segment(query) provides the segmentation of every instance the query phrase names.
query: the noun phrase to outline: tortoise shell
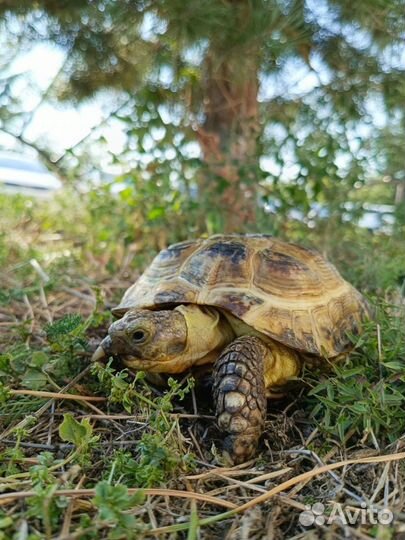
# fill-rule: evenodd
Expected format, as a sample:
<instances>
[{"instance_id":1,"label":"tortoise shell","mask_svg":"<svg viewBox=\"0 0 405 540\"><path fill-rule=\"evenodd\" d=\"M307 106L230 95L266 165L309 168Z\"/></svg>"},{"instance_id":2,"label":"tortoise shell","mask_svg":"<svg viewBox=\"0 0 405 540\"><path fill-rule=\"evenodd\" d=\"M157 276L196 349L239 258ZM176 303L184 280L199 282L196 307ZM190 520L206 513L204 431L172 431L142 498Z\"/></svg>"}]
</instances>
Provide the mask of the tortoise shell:
<instances>
[{"instance_id":1,"label":"tortoise shell","mask_svg":"<svg viewBox=\"0 0 405 540\"><path fill-rule=\"evenodd\" d=\"M122 317L127 310L135 308L160 309L188 303L212 306L226 310L263 334L294 349L332 359L346 350L349 344L348 333L357 333L362 320L368 316L367 302L357 290L342 278L334 266L328 262L316 251L279 240L267 235L216 235L206 239L199 239L175 244L160 252L137 282L128 289L119 305L113 309L114 315Z\"/></svg>"}]
</instances>

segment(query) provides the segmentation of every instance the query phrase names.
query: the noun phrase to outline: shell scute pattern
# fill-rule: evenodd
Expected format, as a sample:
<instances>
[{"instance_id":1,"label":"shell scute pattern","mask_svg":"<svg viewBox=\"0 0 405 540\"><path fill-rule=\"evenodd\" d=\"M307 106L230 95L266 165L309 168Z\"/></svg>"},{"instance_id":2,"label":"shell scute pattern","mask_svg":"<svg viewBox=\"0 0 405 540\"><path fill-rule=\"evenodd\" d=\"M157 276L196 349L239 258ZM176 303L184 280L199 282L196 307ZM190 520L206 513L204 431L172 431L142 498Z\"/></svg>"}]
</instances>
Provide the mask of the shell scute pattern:
<instances>
[{"instance_id":1,"label":"shell scute pattern","mask_svg":"<svg viewBox=\"0 0 405 540\"><path fill-rule=\"evenodd\" d=\"M245 284L248 279L248 268L247 264L248 256L248 251L247 246L240 242L230 241L218 241L196 250L194 254L180 270L180 277L192 285L200 288L204 286L218 287L235 286L235 284Z\"/></svg>"},{"instance_id":2,"label":"shell scute pattern","mask_svg":"<svg viewBox=\"0 0 405 540\"><path fill-rule=\"evenodd\" d=\"M265 302L263 298L254 295L247 292L242 291L238 293L234 291L224 291L220 296L217 302L221 302L221 307L233 313L236 317L241 318L249 311L253 308L261 305Z\"/></svg>"},{"instance_id":3,"label":"shell scute pattern","mask_svg":"<svg viewBox=\"0 0 405 540\"><path fill-rule=\"evenodd\" d=\"M120 305L113 312L121 317L129 308L143 308L156 309L167 304L194 303L201 305L208 305L226 310L260 332L288 346L301 351L331 358L338 355L346 349L348 344L347 332L356 332L362 319L368 315L367 303L360 293L342 278L335 268L316 251L281 241L268 235L217 235L210 238L184 242L171 246L157 255L151 265L132 287L128 289Z\"/></svg>"}]
</instances>

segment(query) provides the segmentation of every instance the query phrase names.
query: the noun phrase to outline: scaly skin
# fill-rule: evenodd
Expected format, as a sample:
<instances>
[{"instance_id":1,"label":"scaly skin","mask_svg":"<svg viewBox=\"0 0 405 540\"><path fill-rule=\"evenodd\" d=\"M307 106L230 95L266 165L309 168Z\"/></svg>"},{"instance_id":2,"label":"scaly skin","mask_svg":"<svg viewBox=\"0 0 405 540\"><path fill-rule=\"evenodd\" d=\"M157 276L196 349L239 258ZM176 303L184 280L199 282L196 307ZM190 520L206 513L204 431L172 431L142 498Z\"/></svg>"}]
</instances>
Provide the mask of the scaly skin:
<instances>
[{"instance_id":1,"label":"scaly skin","mask_svg":"<svg viewBox=\"0 0 405 540\"><path fill-rule=\"evenodd\" d=\"M234 341L225 349L216 362L214 369L214 383L213 390L216 407L217 422L220 430L227 434L223 446L235 463L241 463L252 457L256 450L259 439L263 431L266 415L266 401L264 377L264 369L265 359L269 352L268 348L259 338L251 336L242 336Z\"/></svg>"}]
</instances>

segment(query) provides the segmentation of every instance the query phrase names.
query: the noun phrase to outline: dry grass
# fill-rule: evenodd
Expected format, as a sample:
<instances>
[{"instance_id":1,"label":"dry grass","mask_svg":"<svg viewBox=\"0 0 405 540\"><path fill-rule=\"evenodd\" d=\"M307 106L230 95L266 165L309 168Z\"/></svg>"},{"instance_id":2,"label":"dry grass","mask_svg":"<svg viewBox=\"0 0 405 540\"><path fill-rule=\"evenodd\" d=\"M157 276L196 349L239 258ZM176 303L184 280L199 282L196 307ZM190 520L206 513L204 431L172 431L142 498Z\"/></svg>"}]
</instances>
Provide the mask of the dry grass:
<instances>
[{"instance_id":1,"label":"dry grass","mask_svg":"<svg viewBox=\"0 0 405 540\"><path fill-rule=\"evenodd\" d=\"M130 411L124 411L124 402L114 402L92 374L89 365L91 355L108 326L109 318L104 309L112 306L132 280L130 250L117 255L115 272L106 269L104 254L89 255L84 247L87 258L84 264L61 271L55 280L44 260L14 260L3 269L1 276L3 291L21 291L0 305L0 345L3 355L13 355L15 347L23 345L27 351L45 351L52 358L64 358L65 351L51 348L45 328L67 314L80 314L85 322L100 313L85 330L86 345L70 352L68 363L75 370L51 372L45 390L26 388L17 376L9 380L7 400L0 407L0 538L61 540L111 538L130 538L132 534L116 518L106 519L96 495L97 485L102 479L113 485L124 484L128 487L127 500L140 489L133 471L128 472L118 459L125 451L140 464L145 434L166 448L174 460L163 472L163 478L146 487L143 479L144 502L120 503L119 514L135 517L132 538L163 538L264 540L333 538L401 538L405 533L404 494L403 490L405 446L402 436L389 444L366 433L362 437L349 430L343 442L317 425L305 409L306 396L304 390L283 401L270 403L266 431L256 460L230 468L220 454L221 436L214 424L210 399L204 398L207 390L196 387L183 400L175 393L170 411L155 411L163 390L150 384L134 388L135 399ZM327 516L337 502L346 513L371 507L377 510L390 508L395 520L387 526L358 518L353 524L322 521L307 528L299 520L299 515L315 502L324 504ZM92 437L99 437L82 451L72 442L60 439L60 426L66 413L72 413L77 421L90 423ZM73 247L62 238L46 240L42 232L33 228L30 238L55 255ZM159 461L151 472L159 474Z\"/></svg>"}]
</instances>

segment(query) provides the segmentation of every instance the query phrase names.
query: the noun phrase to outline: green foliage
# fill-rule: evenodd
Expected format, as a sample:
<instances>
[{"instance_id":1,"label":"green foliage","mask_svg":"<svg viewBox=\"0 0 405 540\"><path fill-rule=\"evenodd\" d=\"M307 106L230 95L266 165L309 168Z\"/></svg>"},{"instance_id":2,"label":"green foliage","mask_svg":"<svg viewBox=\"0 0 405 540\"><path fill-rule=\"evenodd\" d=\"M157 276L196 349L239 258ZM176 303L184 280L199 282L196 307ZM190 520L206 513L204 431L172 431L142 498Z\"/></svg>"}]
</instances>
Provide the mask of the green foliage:
<instances>
[{"instance_id":1,"label":"green foliage","mask_svg":"<svg viewBox=\"0 0 405 540\"><path fill-rule=\"evenodd\" d=\"M47 325L45 328L49 342L54 343L58 345L63 349L67 345L70 349L71 343L70 339L67 344L63 341L66 336L75 337L82 327L82 319L79 315L73 314L71 315L67 315L62 318L54 323Z\"/></svg>"},{"instance_id":2,"label":"green foliage","mask_svg":"<svg viewBox=\"0 0 405 540\"><path fill-rule=\"evenodd\" d=\"M145 433L140 440L137 446L137 458L135 459L129 452L123 451L116 451L109 475L114 478L118 478L123 482L145 488L160 486L167 486L167 481L181 468L183 469L192 467L192 458L180 459L176 446L167 441L165 432L156 431L152 433Z\"/></svg>"},{"instance_id":3,"label":"green foliage","mask_svg":"<svg viewBox=\"0 0 405 540\"><path fill-rule=\"evenodd\" d=\"M2 405L8 400L11 395L10 390L1 383L0 384L0 405Z\"/></svg>"},{"instance_id":4,"label":"green foliage","mask_svg":"<svg viewBox=\"0 0 405 540\"><path fill-rule=\"evenodd\" d=\"M130 382L128 381L129 375L127 370L116 371L112 366L112 359L106 365L99 363L94 363L91 368L93 374L97 376L102 388L109 396L109 400L111 404L120 403L129 414L140 400L146 403L153 404L150 400L135 390L136 383L145 379L145 375L142 371L137 372L135 378ZM142 388L147 391L147 387L145 386Z\"/></svg>"},{"instance_id":5,"label":"green foliage","mask_svg":"<svg viewBox=\"0 0 405 540\"><path fill-rule=\"evenodd\" d=\"M95 442L98 438L97 436L93 436L93 430L89 419L83 419L79 423L72 414L68 413L64 415L63 421L59 427L59 435L62 440L73 443L79 451L86 452L91 443Z\"/></svg>"},{"instance_id":6,"label":"green foliage","mask_svg":"<svg viewBox=\"0 0 405 540\"><path fill-rule=\"evenodd\" d=\"M345 203L356 198L356 190L385 176L392 182L404 182L400 142L404 135L404 91L402 66L404 14L402 0L363 0L361 9L349 9L346 1L296 2L260 0L232 3L213 0L185 2L167 0L156 3L119 4L112 0L78 5L75 0L59 3L43 0L36 2L3 2L0 9L4 16L4 56L10 55L6 43L13 51L16 39L31 48L33 42L47 39L67 53L62 71L44 97L44 101L56 97L78 101L98 93L101 100L115 102L109 123L120 126L127 140L116 155L106 140L104 125L57 161L64 177L87 178L99 170L99 155L109 156L111 164L120 164L122 191L116 198L104 202L95 196L93 211L103 218L94 234L100 244L118 237L128 244L147 234L153 248L177 240L179 228L190 233L219 232L223 228L224 200L221 196L229 183L229 175L218 173L218 157L203 138L220 138L221 150L233 148L232 141L245 139L241 146L255 145L254 151L230 157L241 182L234 187L243 197L245 184L251 184L260 201L256 221L240 227L271 232L282 231L286 213L295 211L305 223L318 220L314 213L343 216ZM4 90L7 100L0 113L6 130L26 122L25 112L16 107L9 90ZM260 100L249 92L249 102L234 109L228 105L246 79L261 80ZM257 104L258 112L254 130L243 128L243 109L254 110ZM105 225L117 211L121 230L118 236ZM56 164L38 141L41 153L50 166ZM351 221L357 221L363 210L359 204L356 212L350 212ZM131 212L137 209L129 227L124 204ZM401 211L395 211L396 223L401 223ZM7 245L4 253L19 247ZM117 265L112 255L110 271ZM253 74L244 68L253 63ZM262 211L265 204L274 215ZM227 91L218 83L225 79ZM68 198L62 218L71 202Z\"/></svg>"},{"instance_id":7,"label":"green foliage","mask_svg":"<svg viewBox=\"0 0 405 540\"><path fill-rule=\"evenodd\" d=\"M33 488L34 495L28 499L27 506L27 516L39 521L43 526L45 532L46 538L50 538L52 534L59 522L61 513L63 513L68 505L68 501L65 497L55 496L55 492L59 487L59 482L55 475L51 473L54 462L54 456L47 451L38 455L38 465L31 467L29 473Z\"/></svg>"},{"instance_id":8,"label":"green foliage","mask_svg":"<svg viewBox=\"0 0 405 540\"><path fill-rule=\"evenodd\" d=\"M161 432L157 432L157 434L153 434L145 433L139 443L138 449L139 453L138 462L135 472L135 477L138 484L143 487L150 487L158 485L165 485L167 480L178 470L190 464L190 460L179 459L179 454L175 452L175 447L168 445L165 439L165 434Z\"/></svg>"},{"instance_id":9,"label":"green foliage","mask_svg":"<svg viewBox=\"0 0 405 540\"><path fill-rule=\"evenodd\" d=\"M136 459L127 452L116 452L109 475L112 478L124 479L142 487L150 487L166 483L173 473L180 468L193 468L193 457L189 455L182 455L181 443L174 431L178 421L169 417L173 409L175 400L183 400L194 384L193 380L189 378L184 386L172 378L168 378L168 388L161 397L154 398L145 382L145 376L144 372L138 372L130 384L127 379L129 375L126 370L116 372L110 362L105 366L96 363L92 369L97 376L105 391L109 393L109 402L114 403L121 403L129 413L140 410L147 414L150 431L143 434L137 446L137 455Z\"/></svg>"},{"instance_id":10,"label":"green foliage","mask_svg":"<svg viewBox=\"0 0 405 540\"><path fill-rule=\"evenodd\" d=\"M52 467L55 463L55 457L52 453L48 452L43 452L38 455L38 464L31 467L29 471L33 484L43 486L50 485L55 483L56 479L55 475L51 471Z\"/></svg>"},{"instance_id":11,"label":"green foliage","mask_svg":"<svg viewBox=\"0 0 405 540\"><path fill-rule=\"evenodd\" d=\"M91 500L98 510L98 519L107 523L112 530L108 533L108 538L112 540L125 537L131 539L139 538L139 534L144 530L144 526L138 522L135 516L131 515L128 511L143 503L144 499L143 491L139 490L133 495L129 495L127 486L118 484L112 485L105 481L101 481L96 485L95 492L95 497Z\"/></svg>"},{"instance_id":12,"label":"green foliage","mask_svg":"<svg viewBox=\"0 0 405 540\"><path fill-rule=\"evenodd\" d=\"M3 475L13 474L17 474L21 472L20 463L25 456L22 450L18 446L18 444L15 445L17 446L7 449L0 453L0 473Z\"/></svg>"},{"instance_id":13,"label":"green foliage","mask_svg":"<svg viewBox=\"0 0 405 540\"><path fill-rule=\"evenodd\" d=\"M27 388L39 390L55 387L54 378L62 380L65 375L71 376L83 366L77 359L77 354L87 349L87 341L85 334L92 322L92 317L85 321L78 315L66 315L53 324L48 324L45 328L48 344L40 350L35 350L24 344L19 343L9 348L4 354L0 354L0 382L11 384L18 383Z\"/></svg>"},{"instance_id":14,"label":"green foliage","mask_svg":"<svg viewBox=\"0 0 405 540\"><path fill-rule=\"evenodd\" d=\"M173 411L175 399L182 401L194 385L193 379L189 378L184 386L170 377L168 383L169 388L163 395L154 400L155 405L150 413L149 422L152 431L143 435L138 445L138 457L137 466L132 468L132 474L141 487L151 487L155 485L167 485L167 481L178 469L189 470L194 467L194 459L192 455L184 453L176 428L179 422L168 415Z\"/></svg>"},{"instance_id":15,"label":"green foliage","mask_svg":"<svg viewBox=\"0 0 405 540\"><path fill-rule=\"evenodd\" d=\"M68 502L65 498L54 497L54 494L58 487L57 483L54 483L44 486L40 484L35 485L33 491L36 493L29 499L28 504L27 516L39 520L43 525L47 538L50 538L58 523L60 514L66 509Z\"/></svg>"},{"instance_id":16,"label":"green foliage","mask_svg":"<svg viewBox=\"0 0 405 540\"><path fill-rule=\"evenodd\" d=\"M7 516L1 517L3 513L1 513L0 516L0 530L3 530L9 527L13 524L13 521L11 517L9 516ZM0 536L0 538L4 538L4 536ZM0 534L4 534L2 533L0 533Z\"/></svg>"},{"instance_id":17,"label":"green foliage","mask_svg":"<svg viewBox=\"0 0 405 540\"><path fill-rule=\"evenodd\" d=\"M352 338L355 347L348 359L331 366L332 374L320 374L315 378L309 374L307 379L313 387L309 393L309 403L312 407L312 415L317 421L321 429L332 435L338 435L341 440L350 432L372 437L372 442L387 439L392 442L402 435L405 428L405 416L403 412L405 401L405 310L398 306L381 303L377 307L376 319L364 324L364 332L360 338Z\"/></svg>"}]
</instances>

